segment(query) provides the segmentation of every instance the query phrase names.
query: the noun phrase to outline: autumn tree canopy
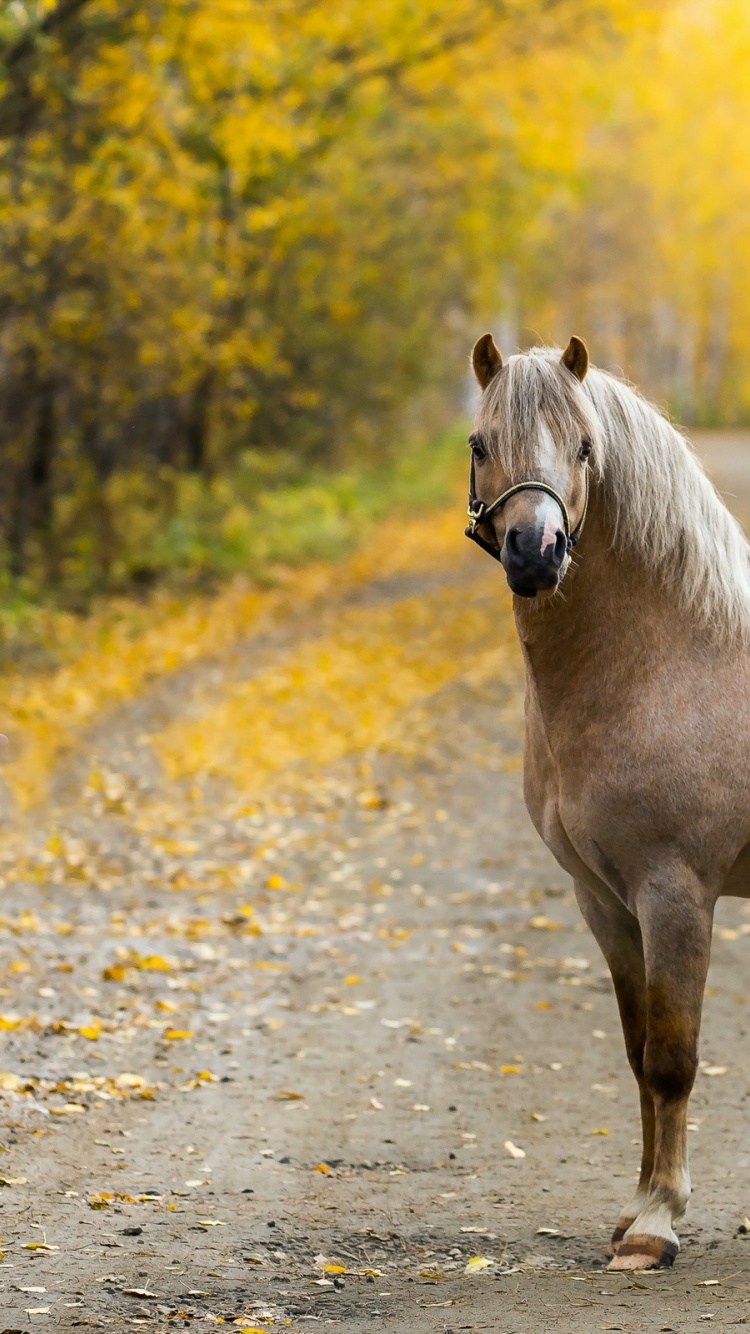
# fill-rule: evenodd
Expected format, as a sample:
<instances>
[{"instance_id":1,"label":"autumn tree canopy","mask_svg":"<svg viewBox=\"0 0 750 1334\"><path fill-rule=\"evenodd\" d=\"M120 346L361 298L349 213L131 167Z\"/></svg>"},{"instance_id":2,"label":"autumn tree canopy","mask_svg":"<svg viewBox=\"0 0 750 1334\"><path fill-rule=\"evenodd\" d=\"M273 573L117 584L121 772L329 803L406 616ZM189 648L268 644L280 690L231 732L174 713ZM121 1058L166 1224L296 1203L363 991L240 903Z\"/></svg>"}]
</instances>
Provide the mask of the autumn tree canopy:
<instances>
[{"instance_id":1,"label":"autumn tree canopy","mask_svg":"<svg viewBox=\"0 0 750 1334\"><path fill-rule=\"evenodd\" d=\"M167 524L183 477L206 486L244 466L265 487L294 467L347 464L383 455L438 404L456 411L469 341L487 320L510 342L587 335L599 363L620 365L686 414L736 421L750 410L744 295L750 279L746 118L750 15L740 0L383 0L377 5L360 0L16 0L0 4L0 453L0 536L8 572L59 584L81 569L104 586L135 568L142 523Z\"/></svg>"}]
</instances>

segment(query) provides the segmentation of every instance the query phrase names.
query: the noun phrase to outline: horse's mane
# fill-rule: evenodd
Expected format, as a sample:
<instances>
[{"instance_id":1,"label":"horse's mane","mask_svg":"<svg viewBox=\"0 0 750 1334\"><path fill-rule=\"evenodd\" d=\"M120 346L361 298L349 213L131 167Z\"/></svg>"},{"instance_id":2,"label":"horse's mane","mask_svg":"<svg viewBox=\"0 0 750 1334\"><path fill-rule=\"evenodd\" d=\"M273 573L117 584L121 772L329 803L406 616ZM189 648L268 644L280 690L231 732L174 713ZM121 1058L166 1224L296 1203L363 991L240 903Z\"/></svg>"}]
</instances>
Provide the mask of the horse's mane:
<instances>
[{"instance_id":1,"label":"horse's mane","mask_svg":"<svg viewBox=\"0 0 750 1334\"><path fill-rule=\"evenodd\" d=\"M528 449L539 437L539 419L548 427L557 443L575 449L582 433L592 438L592 462L613 524L613 548L634 553L704 623L750 637L750 547L743 531L715 490L687 438L630 384L608 372L591 368L580 391L561 367L559 349L541 348L510 358L483 396L477 426L514 481L529 464Z\"/></svg>"}]
</instances>

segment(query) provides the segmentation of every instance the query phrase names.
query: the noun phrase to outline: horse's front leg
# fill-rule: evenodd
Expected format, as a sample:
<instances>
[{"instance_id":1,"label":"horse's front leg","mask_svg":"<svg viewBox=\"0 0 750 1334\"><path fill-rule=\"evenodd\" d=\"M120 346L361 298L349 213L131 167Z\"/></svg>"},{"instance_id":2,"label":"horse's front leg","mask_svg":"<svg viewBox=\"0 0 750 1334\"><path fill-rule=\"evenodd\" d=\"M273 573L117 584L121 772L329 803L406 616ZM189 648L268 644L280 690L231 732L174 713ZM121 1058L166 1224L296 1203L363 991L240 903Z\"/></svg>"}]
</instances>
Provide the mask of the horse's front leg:
<instances>
[{"instance_id":1,"label":"horse's front leg","mask_svg":"<svg viewBox=\"0 0 750 1334\"><path fill-rule=\"evenodd\" d=\"M638 1085L640 1099L642 1134L642 1154L639 1178L635 1194L622 1210L611 1238L608 1253L611 1257L628 1229L641 1212L647 1200L654 1162L654 1102L644 1076L644 1055L647 1031L646 978L641 930L637 919L613 897L608 903L603 902L580 883L576 883L576 893L582 914L598 943L610 970L617 1000L628 1059Z\"/></svg>"},{"instance_id":2,"label":"horse's front leg","mask_svg":"<svg viewBox=\"0 0 750 1334\"><path fill-rule=\"evenodd\" d=\"M648 879L637 893L636 906L642 934L646 977L646 1039L643 1060L643 1077L654 1107L654 1148L652 1172L645 1201L617 1247L610 1269L662 1268L671 1265L680 1247L673 1225L684 1215L690 1196L687 1144L687 1105L696 1074L701 1011L711 944L713 899L687 868L682 867Z\"/></svg>"}]
</instances>

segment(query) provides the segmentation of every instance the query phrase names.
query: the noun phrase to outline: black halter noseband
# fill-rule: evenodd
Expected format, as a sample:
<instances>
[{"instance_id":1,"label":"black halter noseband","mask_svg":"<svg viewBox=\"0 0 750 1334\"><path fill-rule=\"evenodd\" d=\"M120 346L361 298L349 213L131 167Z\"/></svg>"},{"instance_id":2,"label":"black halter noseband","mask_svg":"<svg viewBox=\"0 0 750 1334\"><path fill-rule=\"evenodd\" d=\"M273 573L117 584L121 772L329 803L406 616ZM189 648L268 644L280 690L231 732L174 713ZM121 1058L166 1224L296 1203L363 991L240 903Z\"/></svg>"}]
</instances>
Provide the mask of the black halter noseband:
<instances>
[{"instance_id":1,"label":"black halter noseband","mask_svg":"<svg viewBox=\"0 0 750 1334\"><path fill-rule=\"evenodd\" d=\"M523 481L509 488L494 501L488 505L478 500L475 494L475 479L474 460L472 456L470 476L469 505L467 512L470 522L465 531L465 535L475 542L498 562L502 559L500 549L485 540L478 531L479 526L489 520L510 498L519 493L528 490L540 491L552 497L560 507L568 554L577 543L585 521L588 504L589 484L588 467L585 473L585 496L583 510L575 527L571 530L569 514L564 499L549 485L541 481Z\"/></svg>"}]
</instances>

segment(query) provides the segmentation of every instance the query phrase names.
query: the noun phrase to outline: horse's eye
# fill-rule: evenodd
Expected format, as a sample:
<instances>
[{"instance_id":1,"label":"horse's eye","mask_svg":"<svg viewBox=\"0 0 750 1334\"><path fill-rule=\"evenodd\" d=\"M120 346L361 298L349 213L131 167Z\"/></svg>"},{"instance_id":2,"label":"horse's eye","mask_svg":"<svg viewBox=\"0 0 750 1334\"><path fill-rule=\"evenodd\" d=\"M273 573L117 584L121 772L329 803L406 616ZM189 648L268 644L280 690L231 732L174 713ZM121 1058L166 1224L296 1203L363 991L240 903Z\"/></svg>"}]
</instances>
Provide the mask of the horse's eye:
<instances>
[{"instance_id":1,"label":"horse's eye","mask_svg":"<svg viewBox=\"0 0 750 1334\"><path fill-rule=\"evenodd\" d=\"M579 459L584 460L590 456L592 448L591 442L587 439L584 438L581 443L578 455Z\"/></svg>"},{"instance_id":2,"label":"horse's eye","mask_svg":"<svg viewBox=\"0 0 750 1334\"><path fill-rule=\"evenodd\" d=\"M473 438L469 441L474 459L478 462L483 462L487 457L487 452L483 443L479 440Z\"/></svg>"}]
</instances>

